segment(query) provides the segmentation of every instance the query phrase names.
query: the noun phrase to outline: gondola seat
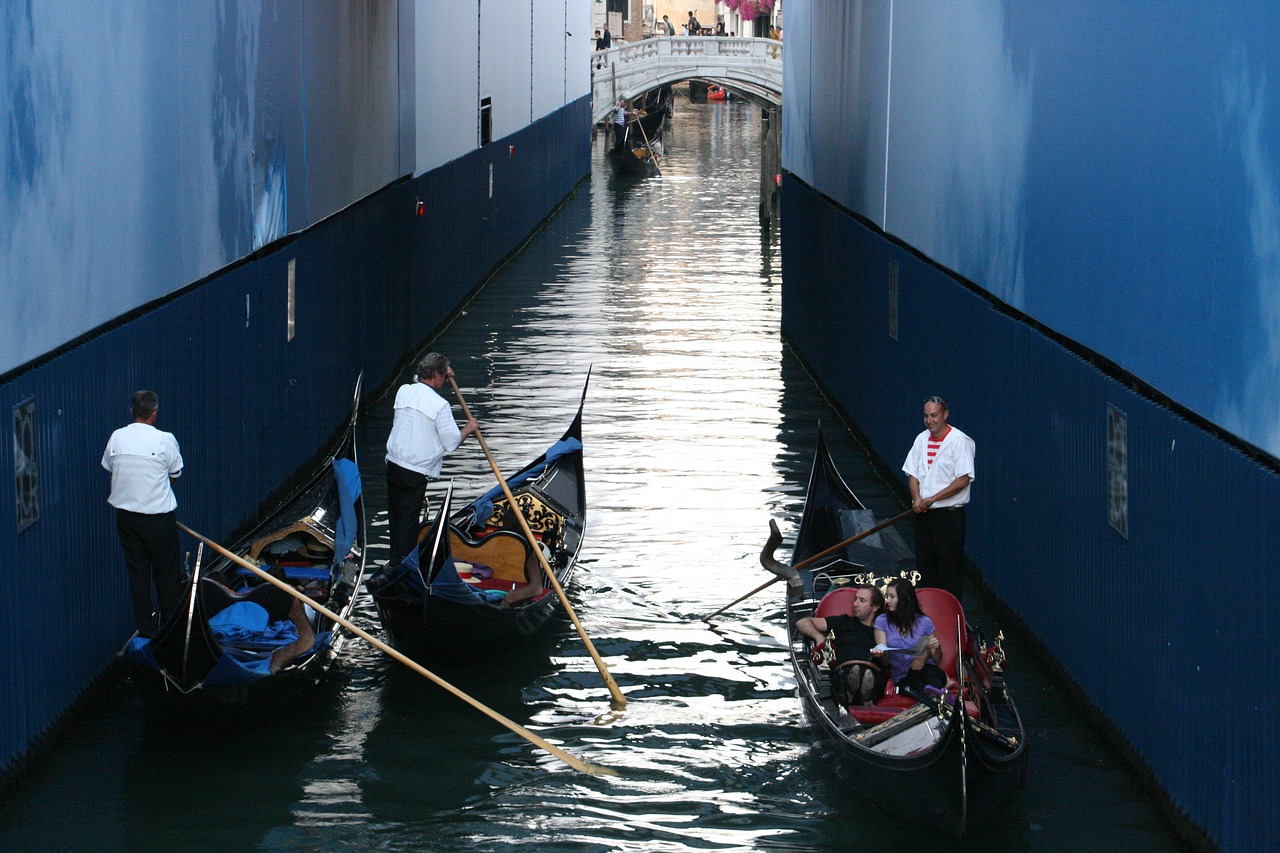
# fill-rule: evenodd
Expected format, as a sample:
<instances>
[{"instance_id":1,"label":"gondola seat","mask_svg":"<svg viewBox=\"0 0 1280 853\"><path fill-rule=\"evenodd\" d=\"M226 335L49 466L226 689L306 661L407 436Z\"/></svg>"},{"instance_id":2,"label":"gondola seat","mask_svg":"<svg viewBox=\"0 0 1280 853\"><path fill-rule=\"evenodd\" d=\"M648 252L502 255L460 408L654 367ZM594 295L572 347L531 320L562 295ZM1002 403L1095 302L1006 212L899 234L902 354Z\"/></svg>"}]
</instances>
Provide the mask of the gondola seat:
<instances>
[{"instance_id":1,"label":"gondola seat","mask_svg":"<svg viewBox=\"0 0 1280 853\"><path fill-rule=\"evenodd\" d=\"M948 677L947 692L954 697L959 691L956 677L957 665L958 636L962 636L961 644L968 649L969 637L962 607L954 596L942 589L923 587L916 590L921 609L933 621L942 652L940 667ZM876 725L917 704L915 700L908 696L896 693L896 686L889 680L886 684L886 694L872 706L851 706L848 710L855 720L864 725ZM972 717L977 717L978 709L972 702L966 701L966 712ZM957 616L962 634L957 635ZM855 592L848 588L834 592Z\"/></svg>"},{"instance_id":2,"label":"gondola seat","mask_svg":"<svg viewBox=\"0 0 1280 853\"><path fill-rule=\"evenodd\" d=\"M490 568L493 580L514 583L526 583L526 565L532 554L529 544L523 535L507 530L495 530L478 539L472 539L451 526L449 534L451 552L456 560Z\"/></svg>"},{"instance_id":3,"label":"gondola seat","mask_svg":"<svg viewBox=\"0 0 1280 853\"><path fill-rule=\"evenodd\" d=\"M969 648L970 639L962 607L955 597L945 590L936 588L922 587L916 591L921 609L934 623L936 636L941 646L942 658L939 666L947 674L949 686L957 682L957 653L959 647Z\"/></svg>"},{"instance_id":4,"label":"gondola seat","mask_svg":"<svg viewBox=\"0 0 1280 853\"><path fill-rule=\"evenodd\" d=\"M832 590L820 601L815 611L815 617L824 618L837 615L853 616L853 604L856 596L857 588L852 586L842 586Z\"/></svg>"}]
</instances>

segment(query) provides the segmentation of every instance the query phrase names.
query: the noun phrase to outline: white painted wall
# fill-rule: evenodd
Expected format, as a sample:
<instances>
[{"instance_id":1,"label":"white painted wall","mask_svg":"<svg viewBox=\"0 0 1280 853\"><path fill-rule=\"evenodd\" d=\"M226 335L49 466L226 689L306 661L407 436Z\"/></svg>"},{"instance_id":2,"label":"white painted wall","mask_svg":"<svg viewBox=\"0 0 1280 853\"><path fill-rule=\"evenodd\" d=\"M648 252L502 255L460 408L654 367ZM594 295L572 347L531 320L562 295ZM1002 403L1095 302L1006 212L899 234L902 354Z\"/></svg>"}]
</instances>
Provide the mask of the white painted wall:
<instances>
[{"instance_id":1,"label":"white painted wall","mask_svg":"<svg viewBox=\"0 0 1280 853\"><path fill-rule=\"evenodd\" d=\"M591 7L580 0L451 0L447 4L417 0L414 12L415 51L415 174L421 174L474 150L479 142L479 102L484 96L492 99L492 137L495 142L590 92L588 56L595 45L590 24Z\"/></svg>"}]
</instances>

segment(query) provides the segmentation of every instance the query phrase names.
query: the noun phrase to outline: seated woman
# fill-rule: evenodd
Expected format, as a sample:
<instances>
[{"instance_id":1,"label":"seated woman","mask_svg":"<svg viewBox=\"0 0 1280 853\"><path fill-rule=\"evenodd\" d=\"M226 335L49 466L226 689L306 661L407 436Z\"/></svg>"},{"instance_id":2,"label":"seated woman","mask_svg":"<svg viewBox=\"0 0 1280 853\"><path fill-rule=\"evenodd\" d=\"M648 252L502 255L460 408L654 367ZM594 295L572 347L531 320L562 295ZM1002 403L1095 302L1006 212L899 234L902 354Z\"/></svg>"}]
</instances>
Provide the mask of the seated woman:
<instances>
[{"instance_id":1,"label":"seated woman","mask_svg":"<svg viewBox=\"0 0 1280 853\"><path fill-rule=\"evenodd\" d=\"M871 650L877 657L886 658L889 673L899 692L907 692L919 695L940 695L947 682L946 674L936 665L942 659L941 646L935 635L935 627L930 618L921 611L913 585L907 580L899 578L889 582L885 592L885 612L876 618L874 625L877 647L888 647L887 651L881 648Z\"/></svg>"}]
</instances>

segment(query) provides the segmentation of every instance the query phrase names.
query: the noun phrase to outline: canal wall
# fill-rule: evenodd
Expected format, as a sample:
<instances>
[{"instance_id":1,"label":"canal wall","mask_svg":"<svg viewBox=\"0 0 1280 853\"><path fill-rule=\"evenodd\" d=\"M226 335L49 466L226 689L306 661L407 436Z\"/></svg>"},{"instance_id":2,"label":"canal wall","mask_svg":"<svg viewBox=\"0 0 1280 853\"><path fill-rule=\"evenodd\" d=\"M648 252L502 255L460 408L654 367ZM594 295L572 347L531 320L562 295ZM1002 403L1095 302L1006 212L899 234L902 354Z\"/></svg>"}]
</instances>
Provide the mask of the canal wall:
<instances>
[{"instance_id":1,"label":"canal wall","mask_svg":"<svg viewBox=\"0 0 1280 853\"><path fill-rule=\"evenodd\" d=\"M1037 638L1201 838L1224 849L1273 849L1280 844L1277 773L1280 745L1271 720L1280 692L1272 650L1280 639L1280 579L1274 569L1280 538L1271 516L1280 502L1276 433L1275 258L1280 127L1264 81L1280 73L1280 45L1263 4L1171 4L1155 17L1133 4L896 3L837 5L798 1L788 5L783 164L784 335L834 401L859 425L877 454L896 472L920 424L921 401L933 393L949 398L953 423L976 438L979 459L966 544L984 582Z\"/></svg>"},{"instance_id":2,"label":"canal wall","mask_svg":"<svg viewBox=\"0 0 1280 853\"><path fill-rule=\"evenodd\" d=\"M0 183L0 208L11 231L0 252L9 340L0 349L0 402L13 412L13 441L3 443L13 477L0 479L0 502L14 508L0 537L0 707L0 775L11 781L86 689L107 670L134 626L101 454L111 430L128 423L131 391L151 387L161 398L160 424L180 441L186 467L175 487L181 521L222 542L264 515L323 454L348 419L356 380L363 371L366 396L400 379L399 370L591 171L587 11L567 2L514 17L490 3L456 3L446 12L403 0L313 15L305 4L284 9L248 2L229 12L215 3L151 4L137 21L119 10L38 6L9 16L14 47L0 72L16 93L8 113L12 147ZM442 61L459 77L443 77Z\"/></svg>"}]
</instances>

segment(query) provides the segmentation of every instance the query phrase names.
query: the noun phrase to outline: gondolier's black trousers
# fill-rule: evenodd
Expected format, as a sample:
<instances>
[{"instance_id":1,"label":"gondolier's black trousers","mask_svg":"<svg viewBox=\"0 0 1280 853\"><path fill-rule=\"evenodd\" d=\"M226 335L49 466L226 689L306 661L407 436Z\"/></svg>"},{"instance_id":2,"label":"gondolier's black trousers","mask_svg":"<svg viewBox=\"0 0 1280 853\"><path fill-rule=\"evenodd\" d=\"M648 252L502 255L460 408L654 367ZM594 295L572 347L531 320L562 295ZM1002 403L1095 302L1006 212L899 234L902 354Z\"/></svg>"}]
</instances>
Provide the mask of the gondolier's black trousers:
<instances>
[{"instance_id":1,"label":"gondolier's black trousers","mask_svg":"<svg viewBox=\"0 0 1280 853\"><path fill-rule=\"evenodd\" d=\"M388 460L386 466L387 498L390 544L390 554L388 565L396 565L405 558L416 545L425 491L430 478L425 475L402 467Z\"/></svg>"},{"instance_id":2,"label":"gondolier's black trousers","mask_svg":"<svg viewBox=\"0 0 1280 853\"><path fill-rule=\"evenodd\" d=\"M175 512L156 514L146 514L116 509L117 530L123 550L130 583L132 605L136 627L141 632L151 636L162 622L179 607L182 581L180 557L180 544ZM159 620L153 616L152 591L153 583L159 608Z\"/></svg>"},{"instance_id":3,"label":"gondolier's black trousers","mask_svg":"<svg viewBox=\"0 0 1280 853\"><path fill-rule=\"evenodd\" d=\"M948 591L959 600L962 592L964 577L965 509L960 507L952 509L933 509L916 515L916 544L917 568L921 574L920 586L937 587Z\"/></svg>"},{"instance_id":4,"label":"gondolier's black trousers","mask_svg":"<svg viewBox=\"0 0 1280 853\"><path fill-rule=\"evenodd\" d=\"M612 127L614 135L614 150L623 150L627 134L627 129L625 124L612 123Z\"/></svg>"}]
</instances>

